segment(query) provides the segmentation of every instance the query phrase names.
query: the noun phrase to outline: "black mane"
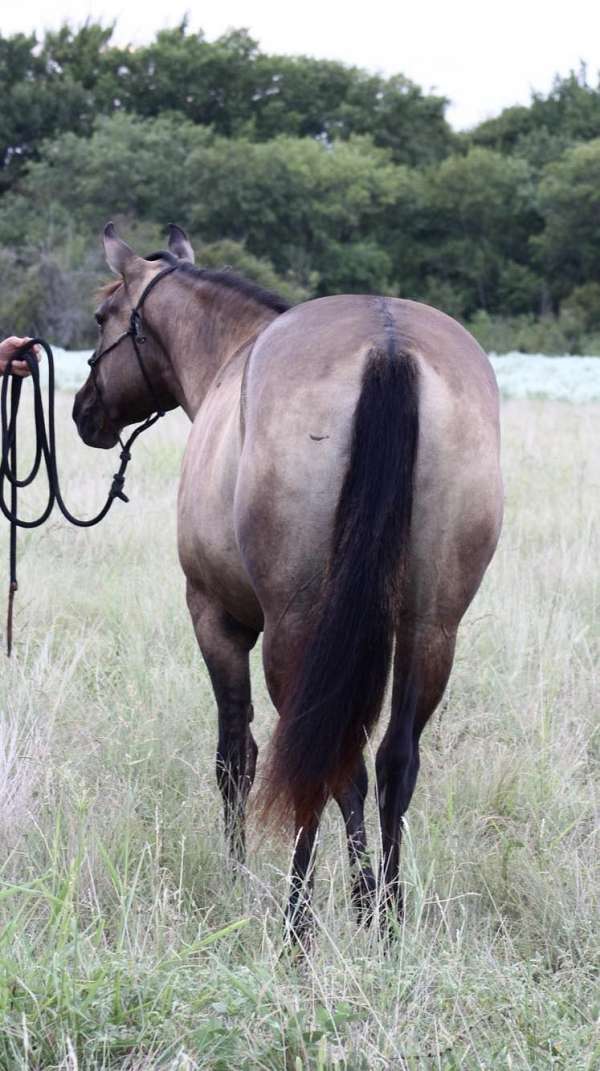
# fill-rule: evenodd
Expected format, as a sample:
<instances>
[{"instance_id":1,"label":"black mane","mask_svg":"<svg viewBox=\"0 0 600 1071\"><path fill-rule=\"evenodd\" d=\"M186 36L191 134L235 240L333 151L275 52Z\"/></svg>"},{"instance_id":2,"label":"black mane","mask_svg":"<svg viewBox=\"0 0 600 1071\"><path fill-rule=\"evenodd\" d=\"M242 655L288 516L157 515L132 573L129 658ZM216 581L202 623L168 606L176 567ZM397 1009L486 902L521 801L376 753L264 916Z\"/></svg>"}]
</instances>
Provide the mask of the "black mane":
<instances>
[{"instance_id":1,"label":"black mane","mask_svg":"<svg viewBox=\"0 0 600 1071\"><path fill-rule=\"evenodd\" d=\"M213 270L200 268L188 261L180 259L169 251L164 250L153 254L146 258L151 261L161 259L166 261L184 274L203 279L237 292L280 314L288 310L292 306L279 295L262 287L255 283L229 270Z\"/></svg>"}]
</instances>

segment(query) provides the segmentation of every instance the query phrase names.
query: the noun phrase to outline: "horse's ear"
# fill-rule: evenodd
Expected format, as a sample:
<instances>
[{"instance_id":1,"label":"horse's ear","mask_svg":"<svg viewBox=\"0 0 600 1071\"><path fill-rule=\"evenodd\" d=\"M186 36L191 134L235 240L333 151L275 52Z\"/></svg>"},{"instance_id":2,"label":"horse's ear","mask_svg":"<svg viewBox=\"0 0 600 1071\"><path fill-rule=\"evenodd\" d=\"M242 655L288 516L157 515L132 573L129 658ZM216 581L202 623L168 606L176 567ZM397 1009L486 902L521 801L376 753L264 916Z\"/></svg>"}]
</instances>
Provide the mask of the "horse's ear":
<instances>
[{"instance_id":1,"label":"horse's ear","mask_svg":"<svg viewBox=\"0 0 600 1071\"><path fill-rule=\"evenodd\" d=\"M168 224L168 246L170 251L180 259L188 260L193 263L195 260L195 254L185 231L174 223Z\"/></svg>"},{"instance_id":2,"label":"horse's ear","mask_svg":"<svg viewBox=\"0 0 600 1071\"><path fill-rule=\"evenodd\" d=\"M109 221L104 228L103 235L103 243L107 264L114 273L122 277L131 272L133 265L141 260L134 252L117 234L113 223Z\"/></svg>"}]
</instances>

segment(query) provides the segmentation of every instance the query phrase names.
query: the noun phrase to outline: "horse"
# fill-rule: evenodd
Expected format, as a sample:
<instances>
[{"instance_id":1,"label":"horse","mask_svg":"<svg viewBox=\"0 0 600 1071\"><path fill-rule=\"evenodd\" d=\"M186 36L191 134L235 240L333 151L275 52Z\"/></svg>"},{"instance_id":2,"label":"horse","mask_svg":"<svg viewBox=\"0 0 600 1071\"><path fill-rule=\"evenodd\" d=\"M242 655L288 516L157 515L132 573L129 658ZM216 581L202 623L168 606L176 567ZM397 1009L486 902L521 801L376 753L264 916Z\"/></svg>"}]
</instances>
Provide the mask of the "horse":
<instances>
[{"instance_id":1,"label":"horse","mask_svg":"<svg viewBox=\"0 0 600 1071\"><path fill-rule=\"evenodd\" d=\"M218 710L217 781L223 799L225 836L233 862L244 862L246 803L257 771L248 655L262 632L262 660L268 690L280 717L272 740L260 793L264 813L293 825L295 836L286 920L295 937L307 930L319 821L326 803L333 797L343 816L351 866L352 898L359 920L370 917L377 889L392 917L403 912L400 854L403 821L417 781L420 735L444 694L452 666L458 626L480 584L498 542L503 512L498 389L489 361L477 342L457 321L428 305L397 298L356 294L324 297L293 306L233 272L198 269L186 232L171 223L167 249L144 259L135 253L107 223L103 237L106 260L114 275L96 312L100 338L89 377L76 396L72 415L83 442L97 448L113 448L125 426L181 406L192 422L178 489L178 549L195 636L208 670ZM391 671L391 716L376 753L375 770L381 837L379 879L370 864L364 818L368 783L363 751L381 710Z\"/></svg>"}]
</instances>

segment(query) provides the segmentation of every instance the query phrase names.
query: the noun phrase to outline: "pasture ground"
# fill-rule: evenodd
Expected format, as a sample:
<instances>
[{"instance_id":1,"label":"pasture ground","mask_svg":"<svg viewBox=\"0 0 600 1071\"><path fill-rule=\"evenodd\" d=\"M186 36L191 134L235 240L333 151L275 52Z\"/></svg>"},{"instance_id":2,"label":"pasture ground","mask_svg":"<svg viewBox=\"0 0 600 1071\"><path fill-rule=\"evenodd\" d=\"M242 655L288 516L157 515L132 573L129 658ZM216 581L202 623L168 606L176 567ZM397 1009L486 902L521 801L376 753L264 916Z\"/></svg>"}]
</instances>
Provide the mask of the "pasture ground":
<instances>
[{"instance_id":1,"label":"pasture ground","mask_svg":"<svg viewBox=\"0 0 600 1071\"><path fill-rule=\"evenodd\" d=\"M307 961L283 955L281 918L290 845L266 840L254 824L246 875L233 878L224 855L214 765L216 723L213 700L187 615L175 547L175 496L186 422L172 415L138 444L128 480L131 505L116 504L104 526L85 533L56 519L42 531L22 536L14 657L2 666L0 685L0 1069L26 1069L320 1069L518 1069L592 1071L600 1067L599 723L600 605L600 406L511 401L503 409L507 509L502 545L465 623L449 690L424 737L422 771L407 823L404 854L408 915L390 951L372 931L357 931L349 903L345 848L339 815L331 808L324 822L316 876L316 946ZM115 459L79 445L68 417L71 398L60 397L59 429L65 497L76 513L93 512L105 493ZM262 743L274 722L257 651L254 658L255 725ZM373 798L369 810L371 845L378 846Z\"/></svg>"}]
</instances>

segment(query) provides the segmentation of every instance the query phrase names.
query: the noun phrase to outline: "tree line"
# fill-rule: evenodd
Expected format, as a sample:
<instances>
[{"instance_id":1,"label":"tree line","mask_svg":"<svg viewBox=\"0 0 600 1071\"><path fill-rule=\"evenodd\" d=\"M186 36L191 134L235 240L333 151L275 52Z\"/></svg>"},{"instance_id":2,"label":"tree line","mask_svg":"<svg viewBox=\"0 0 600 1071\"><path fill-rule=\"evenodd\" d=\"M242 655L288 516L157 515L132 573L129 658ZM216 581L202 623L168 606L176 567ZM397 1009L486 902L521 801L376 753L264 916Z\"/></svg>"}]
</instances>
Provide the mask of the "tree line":
<instances>
[{"instance_id":1,"label":"tree line","mask_svg":"<svg viewBox=\"0 0 600 1071\"><path fill-rule=\"evenodd\" d=\"M246 31L233 31L211 42L185 25L159 32L150 44L134 49L114 45L112 29L90 22L78 28L64 26L39 41L31 34L0 38L0 331L40 333L67 347L89 345L94 337L90 295L105 275L97 235L106 218L115 218L137 246L149 252L164 245L164 224L173 219L191 232L206 267L230 265L294 301L337 292L383 292L432 303L467 323L487 348L600 353L600 86L590 84L585 68L556 80L548 95L534 94L529 105L510 108L466 133L454 133L446 119L447 99L424 91L401 75L385 78L338 62L264 54Z\"/></svg>"}]
</instances>

